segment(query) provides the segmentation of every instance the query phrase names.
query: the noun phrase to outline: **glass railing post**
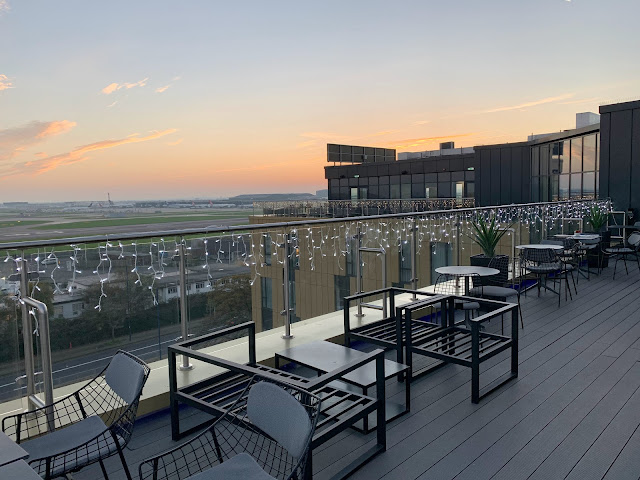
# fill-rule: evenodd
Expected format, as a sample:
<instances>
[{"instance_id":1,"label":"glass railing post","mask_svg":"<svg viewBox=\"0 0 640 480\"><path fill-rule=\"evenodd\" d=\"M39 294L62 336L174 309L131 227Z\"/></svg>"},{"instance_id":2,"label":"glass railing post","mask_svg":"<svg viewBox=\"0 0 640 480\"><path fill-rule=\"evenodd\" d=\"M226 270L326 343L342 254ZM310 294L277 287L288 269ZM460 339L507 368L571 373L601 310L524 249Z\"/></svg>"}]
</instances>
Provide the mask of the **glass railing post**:
<instances>
[{"instance_id":1,"label":"glass railing post","mask_svg":"<svg viewBox=\"0 0 640 480\"><path fill-rule=\"evenodd\" d=\"M188 315L187 300L186 262L186 247L184 238L181 238L180 244L178 245L179 255L179 268L180 288L179 292L180 298L180 311L181 331L182 341L186 341L188 338L188 328L187 319ZM189 364L189 360L188 356L184 355L182 357L182 365L178 368L181 370L191 370L194 366Z\"/></svg>"}]
</instances>

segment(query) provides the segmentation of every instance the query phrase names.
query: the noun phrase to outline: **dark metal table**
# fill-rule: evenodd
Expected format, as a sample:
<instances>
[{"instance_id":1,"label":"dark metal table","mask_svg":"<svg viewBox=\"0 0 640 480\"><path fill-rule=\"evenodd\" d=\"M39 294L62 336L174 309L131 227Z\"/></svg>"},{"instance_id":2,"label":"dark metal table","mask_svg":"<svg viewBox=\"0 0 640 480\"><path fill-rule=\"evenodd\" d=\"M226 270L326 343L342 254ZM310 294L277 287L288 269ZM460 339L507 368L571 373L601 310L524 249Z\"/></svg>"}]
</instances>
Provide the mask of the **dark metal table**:
<instances>
[{"instance_id":1,"label":"dark metal table","mask_svg":"<svg viewBox=\"0 0 640 480\"><path fill-rule=\"evenodd\" d=\"M309 368L321 374L333 371L355 360L361 359L366 353L326 341L316 341L294 347L275 353L275 368L280 368L281 360L295 363ZM385 380L395 377L404 377L405 385L405 407L394 402L386 401L386 422L393 420L410 411L410 375L404 375L410 368L406 365L385 359L384 366ZM369 363L340 377L345 383L361 389L364 395L368 395L368 389L376 386L376 371L375 364ZM364 418L362 430L367 433L376 427L375 419Z\"/></svg>"},{"instance_id":2,"label":"dark metal table","mask_svg":"<svg viewBox=\"0 0 640 480\"><path fill-rule=\"evenodd\" d=\"M29 455L24 449L17 444L9 437L7 435L0 431L0 467L10 463L18 461L27 458Z\"/></svg>"}]
</instances>

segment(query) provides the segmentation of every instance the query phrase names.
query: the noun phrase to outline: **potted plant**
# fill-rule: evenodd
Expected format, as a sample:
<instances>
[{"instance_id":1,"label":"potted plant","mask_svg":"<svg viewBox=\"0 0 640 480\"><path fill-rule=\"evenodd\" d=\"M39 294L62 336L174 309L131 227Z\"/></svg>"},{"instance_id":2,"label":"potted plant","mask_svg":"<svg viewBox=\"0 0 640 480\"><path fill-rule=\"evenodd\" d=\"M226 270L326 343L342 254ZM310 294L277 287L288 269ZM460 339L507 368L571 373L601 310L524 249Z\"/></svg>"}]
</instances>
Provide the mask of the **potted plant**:
<instances>
[{"instance_id":1,"label":"potted plant","mask_svg":"<svg viewBox=\"0 0 640 480\"><path fill-rule=\"evenodd\" d=\"M482 254L471 256L470 261L472 266L488 266L491 259L495 257L496 248L501 238L507 233L508 229L502 228L493 217L490 221L481 216L471 224L473 231L470 237L482 250Z\"/></svg>"},{"instance_id":2,"label":"potted plant","mask_svg":"<svg viewBox=\"0 0 640 480\"><path fill-rule=\"evenodd\" d=\"M600 254L600 250L610 246L611 232L605 228L608 218L608 213L598 205L594 204L590 209L585 219L591 226L592 232L601 235L600 246L601 248L590 250L587 255L588 265L589 268L602 268L608 266L608 257Z\"/></svg>"}]
</instances>

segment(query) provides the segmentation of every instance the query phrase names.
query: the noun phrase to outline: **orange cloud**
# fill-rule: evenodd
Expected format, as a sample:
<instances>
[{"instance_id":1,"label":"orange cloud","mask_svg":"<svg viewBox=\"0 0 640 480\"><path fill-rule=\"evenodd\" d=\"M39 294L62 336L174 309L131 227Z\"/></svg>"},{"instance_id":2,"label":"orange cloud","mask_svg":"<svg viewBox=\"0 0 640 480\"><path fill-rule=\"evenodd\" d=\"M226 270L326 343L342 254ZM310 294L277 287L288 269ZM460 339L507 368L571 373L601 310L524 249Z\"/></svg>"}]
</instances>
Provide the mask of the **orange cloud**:
<instances>
[{"instance_id":1,"label":"orange cloud","mask_svg":"<svg viewBox=\"0 0 640 480\"><path fill-rule=\"evenodd\" d=\"M15 157L28 148L38 144L50 137L65 133L69 131L77 125L76 122L65 120L47 122L35 121L22 126L4 130L0 130L0 166L5 166L1 164Z\"/></svg>"},{"instance_id":2,"label":"orange cloud","mask_svg":"<svg viewBox=\"0 0 640 480\"><path fill-rule=\"evenodd\" d=\"M39 160L25 163L23 167L27 167L27 171L22 173L28 173L29 170L35 171L35 174L41 174L59 167L81 162L89 159L87 154L91 152L112 148L127 144L143 142L156 139L176 132L178 129L169 129L162 131L158 131L144 137L136 136L129 136L123 139L113 140L105 140L82 146L76 148L72 151L52 156Z\"/></svg>"},{"instance_id":3,"label":"orange cloud","mask_svg":"<svg viewBox=\"0 0 640 480\"><path fill-rule=\"evenodd\" d=\"M13 88L13 84L9 80L7 76L2 74L0 74L0 91L2 91L8 89ZM2 4L1 0L0 1L0 13L2 10Z\"/></svg>"},{"instance_id":4,"label":"orange cloud","mask_svg":"<svg viewBox=\"0 0 640 480\"><path fill-rule=\"evenodd\" d=\"M571 93L553 97L549 97L538 100L533 101L519 104L511 106L500 107L483 111L482 113L492 113L504 111L517 110L527 108L544 104L557 102L563 100L565 100L574 96L575 95Z\"/></svg>"},{"instance_id":5,"label":"orange cloud","mask_svg":"<svg viewBox=\"0 0 640 480\"><path fill-rule=\"evenodd\" d=\"M37 138L44 138L50 136L57 135L68 131L75 127L77 123L71 121L64 120L58 121L50 122L42 132L37 135Z\"/></svg>"},{"instance_id":6,"label":"orange cloud","mask_svg":"<svg viewBox=\"0 0 640 480\"><path fill-rule=\"evenodd\" d=\"M475 135L472 131L471 133L467 133L451 135L441 136L426 137L409 139L399 140L391 142L387 142L386 145L393 146L397 149L401 149L411 147L423 146L428 143L441 140L446 140L454 138L458 138L467 137Z\"/></svg>"},{"instance_id":7,"label":"orange cloud","mask_svg":"<svg viewBox=\"0 0 640 480\"><path fill-rule=\"evenodd\" d=\"M149 78L148 77L144 79L134 83L124 83L120 84L116 83L112 83L108 85L101 90L102 93L108 95L114 92L124 88L129 89L136 87L145 87Z\"/></svg>"},{"instance_id":8,"label":"orange cloud","mask_svg":"<svg viewBox=\"0 0 640 480\"><path fill-rule=\"evenodd\" d=\"M155 92L158 93L162 93L172 86L170 84L165 86L156 88Z\"/></svg>"},{"instance_id":9,"label":"orange cloud","mask_svg":"<svg viewBox=\"0 0 640 480\"><path fill-rule=\"evenodd\" d=\"M184 141L184 137L173 142L168 142L167 145L170 146L176 146L183 142Z\"/></svg>"}]
</instances>

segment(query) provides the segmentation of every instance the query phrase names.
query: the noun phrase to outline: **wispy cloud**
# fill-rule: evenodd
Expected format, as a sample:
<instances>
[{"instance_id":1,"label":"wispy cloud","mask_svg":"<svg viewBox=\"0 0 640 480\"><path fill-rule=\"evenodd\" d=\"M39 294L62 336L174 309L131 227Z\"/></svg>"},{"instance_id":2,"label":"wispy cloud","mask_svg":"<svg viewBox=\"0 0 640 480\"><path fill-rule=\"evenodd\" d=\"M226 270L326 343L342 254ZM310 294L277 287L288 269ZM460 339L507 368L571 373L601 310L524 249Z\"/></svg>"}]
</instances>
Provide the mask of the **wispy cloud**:
<instances>
[{"instance_id":1,"label":"wispy cloud","mask_svg":"<svg viewBox=\"0 0 640 480\"><path fill-rule=\"evenodd\" d=\"M438 141L443 140L450 140L448 139L467 137L475 135L474 131L469 133L466 133L442 136L438 136L417 138L398 140L386 143L386 145L396 147L394 148L400 149L414 147L422 147L429 143Z\"/></svg>"},{"instance_id":2,"label":"wispy cloud","mask_svg":"<svg viewBox=\"0 0 640 480\"><path fill-rule=\"evenodd\" d=\"M10 6L8 2L8 0L0 0L0 16L5 12L9 11L10 10Z\"/></svg>"},{"instance_id":3,"label":"wispy cloud","mask_svg":"<svg viewBox=\"0 0 640 480\"><path fill-rule=\"evenodd\" d=\"M162 93L166 91L168 89L173 86L174 83L181 79L181 77L179 76L175 76L171 81L171 82L166 85L156 88L155 91L157 93Z\"/></svg>"},{"instance_id":4,"label":"wispy cloud","mask_svg":"<svg viewBox=\"0 0 640 480\"><path fill-rule=\"evenodd\" d=\"M400 132L400 130L388 130L384 131L380 131L370 135L370 137L375 137L384 136Z\"/></svg>"},{"instance_id":5,"label":"wispy cloud","mask_svg":"<svg viewBox=\"0 0 640 480\"><path fill-rule=\"evenodd\" d=\"M146 136L129 136L122 139L112 140L105 140L77 147L69 152L51 156L38 160L27 162L23 165L23 169L19 173L28 173L41 174L55 169L59 167L81 162L89 159L89 153L101 150L108 149L128 144L144 142L157 139L176 132L178 129L168 129L161 131L156 131Z\"/></svg>"},{"instance_id":6,"label":"wispy cloud","mask_svg":"<svg viewBox=\"0 0 640 480\"><path fill-rule=\"evenodd\" d=\"M149 79L148 77L144 79L134 83L121 83L123 84L116 83L112 83L108 85L101 90L102 93L108 95L116 91L123 89L130 89L136 87L142 87L146 86L147 82Z\"/></svg>"},{"instance_id":7,"label":"wispy cloud","mask_svg":"<svg viewBox=\"0 0 640 480\"><path fill-rule=\"evenodd\" d=\"M167 142L167 145L170 146L176 146L180 144L184 141L184 138L181 138L177 140L172 142Z\"/></svg>"},{"instance_id":8,"label":"wispy cloud","mask_svg":"<svg viewBox=\"0 0 640 480\"><path fill-rule=\"evenodd\" d=\"M427 124L431 122L428 120L420 120L412 123L411 126L417 126Z\"/></svg>"},{"instance_id":9,"label":"wispy cloud","mask_svg":"<svg viewBox=\"0 0 640 480\"><path fill-rule=\"evenodd\" d=\"M573 100L562 102L559 103L562 105L582 104L584 103L594 103L599 101L601 97L592 97L590 98L586 98Z\"/></svg>"},{"instance_id":10,"label":"wispy cloud","mask_svg":"<svg viewBox=\"0 0 640 480\"><path fill-rule=\"evenodd\" d=\"M34 121L22 126L3 130L0 130L0 167L4 163L14 158L29 147L39 144L49 137L55 136L69 131L77 125L76 122L64 120L46 122L40 121Z\"/></svg>"},{"instance_id":11,"label":"wispy cloud","mask_svg":"<svg viewBox=\"0 0 640 480\"><path fill-rule=\"evenodd\" d=\"M6 75L0 74L0 91L2 91L8 89L13 88L13 84L12 83ZM2 0L0 0L0 14L2 10Z\"/></svg>"},{"instance_id":12,"label":"wispy cloud","mask_svg":"<svg viewBox=\"0 0 640 480\"><path fill-rule=\"evenodd\" d=\"M308 139L295 145L298 148L309 148L319 146L321 143L346 142L354 139L353 138L332 132L315 131L305 132L299 134L299 136Z\"/></svg>"},{"instance_id":13,"label":"wispy cloud","mask_svg":"<svg viewBox=\"0 0 640 480\"><path fill-rule=\"evenodd\" d=\"M545 104L559 102L573 97L576 94L570 93L552 97L547 97L542 99L521 103L516 105L506 106L485 110L481 113L491 113L514 110L519 110L540 105Z\"/></svg>"},{"instance_id":14,"label":"wispy cloud","mask_svg":"<svg viewBox=\"0 0 640 480\"><path fill-rule=\"evenodd\" d=\"M107 105L107 108L111 108L115 106L118 102L117 100L111 103L112 104Z\"/></svg>"}]
</instances>

